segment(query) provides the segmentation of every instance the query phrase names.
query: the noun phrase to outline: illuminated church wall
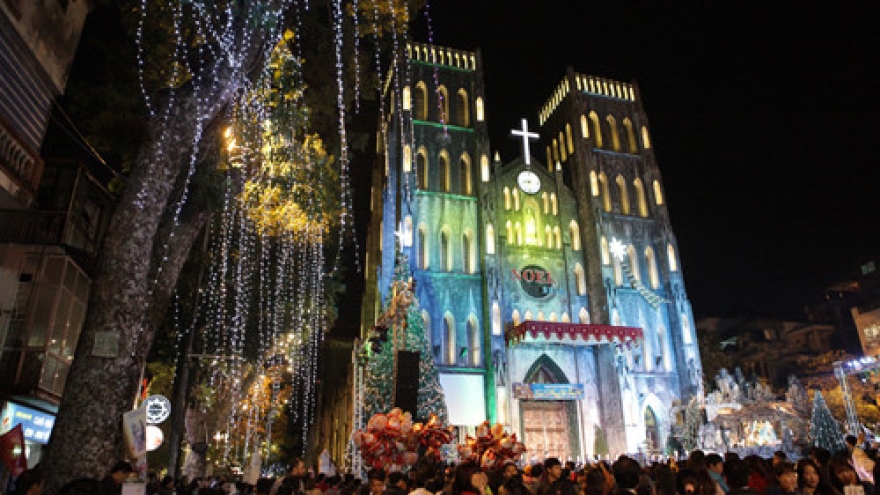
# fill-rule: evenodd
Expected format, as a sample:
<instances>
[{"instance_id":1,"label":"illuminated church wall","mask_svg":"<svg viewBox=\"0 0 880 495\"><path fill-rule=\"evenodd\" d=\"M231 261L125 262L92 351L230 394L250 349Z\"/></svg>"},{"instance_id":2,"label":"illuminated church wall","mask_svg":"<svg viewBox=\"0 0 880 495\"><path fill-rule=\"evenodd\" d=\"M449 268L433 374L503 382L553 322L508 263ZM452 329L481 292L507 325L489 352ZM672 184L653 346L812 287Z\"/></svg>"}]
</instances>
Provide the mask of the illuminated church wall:
<instances>
[{"instance_id":1,"label":"illuminated church wall","mask_svg":"<svg viewBox=\"0 0 880 495\"><path fill-rule=\"evenodd\" d=\"M415 45L406 76L410 86L392 96L392 84L385 99L385 135L380 134L380 158L375 164L366 269L367 285L362 312L367 327L375 318L378 298L384 300L394 272L394 242L399 238L410 263L441 378L484 390L470 401L485 404L485 418L468 417L461 425L472 425L479 419L501 422L521 434L528 429L526 414L542 414L537 404L566 419L560 431L572 456L593 454L596 427L604 428L612 452L636 452L649 436L665 442L673 409L700 391L698 351L674 237L663 197L663 185L650 142L647 123L636 86L568 72L539 115L540 137L528 157L489 160L490 142L479 102L485 99L479 53L442 49L442 60L428 45ZM631 348L611 344L573 345L536 339L509 346L504 332L525 320L639 327L646 334L642 344ZM582 385L583 398L553 405L517 400L512 387L528 381ZM651 432L645 418L654 415L658 427Z\"/></svg>"}]
</instances>

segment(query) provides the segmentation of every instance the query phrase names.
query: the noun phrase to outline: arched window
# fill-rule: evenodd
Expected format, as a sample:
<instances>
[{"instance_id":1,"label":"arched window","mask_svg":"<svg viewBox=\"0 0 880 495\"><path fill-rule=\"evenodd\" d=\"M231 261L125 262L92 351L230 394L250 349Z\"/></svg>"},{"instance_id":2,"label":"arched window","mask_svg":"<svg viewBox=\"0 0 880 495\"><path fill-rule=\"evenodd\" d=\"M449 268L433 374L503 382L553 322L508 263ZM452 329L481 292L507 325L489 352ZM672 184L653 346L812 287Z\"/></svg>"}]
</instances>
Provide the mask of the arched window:
<instances>
[{"instance_id":1,"label":"arched window","mask_svg":"<svg viewBox=\"0 0 880 495\"><path fill-rule=\"evenodd\" d=\"M460 89L457 93L456 104L456 116L455 123L462 127L470 127L469 116L469 101L467 93L464 89Z\"/></svg>"},{"instance_id":2,"label":"arched window","mask_svg":"<svg viewBox=\"0 0 880 495\"><path fill-rule=\"evenodd\" d=\"M428 269L429 263L429 249L427 237L426 228L424 225L420 225L418 233L418 238L419 260L419 264L420 268L424 270Z\"/></svg>"},{"instance_id":3,"label":"arched window","mask_svg":"<svg viewBox=\"0 0 880 495\"><path fill-rule=\"evenodd\" d=\"M548 171L552 171L551 168L551 163L553 163L551 146L548 145L545 150L546 154L546 163L548 170Z\"/></svg>"},{"instance_id":4,"label":"arched window","mask_svg":"<svg viewBox=\"0 0 880 495\"><path fill-rule=\"evenodd\" d=\"M576 284L577 290L578 295L586 295L586 283L584 270L580 263L576 263L574 270L576 280Z\"/></svg>"},{"instance_id":5,"label":"arched window","mask_svg":"<svg viewBox=\"0 0 880 495\"><path fill-rule=\"evenodd\" d=\"M546 215L549 214L549 197L547 193L543 191L542 196L542 204L543 206L542 213Z\"/></svg>"},{"instance_id":6,"label":"arched window","mask_svg":"<svg viewBox=\"0 0 880 495\"><path fill-rule=\"evenodd\" d=\"M519 211L520 209L520 203L519 190L518 188L514 188L512 193L513 197L513 206L515 211Z\"/></svg>"},{"instance_id":7,"label":"arched window","mask_svg":"<svg viewBox=\"0 0 880 495\"><path fill-rule=\"evenodd\" d=\"M556 138L552 139L552 159L548 161L548 169L550 169L553 162L559 161L560 157L558 146L558 142Z\"/></svg>"},{"instance_id":8,"label":"arched window","mask_svg":"<svg viewBox=\"0 0 880 495\"><path fill-rule=\"evenodd\" d=\"M425 338L431 343L432 338L431 323L430 316L426 310L422 310L421 315L423 322L423 326Z\"/></svg>"},{"instance_id":9,"label":"arched window","mask_svg":"<svg viewBox=\"0 0 880 495\"><path fill-rule=\"evenodd\" d=\"M419 81L416 85L414 93L413 110L414 108L414 119L423 121L427 120L428 108L427 88L424 82Z\"/></svg>"},{"instance_id":10,"label":"arched window","mask_svg":"<svg viewBox=\"0 0 880 495\"><path fill-rule=\"evenodd\" d=\"M621 209L623 214L630 214L630 203L629 198L628 187L626 182L621 175L617 175L616 182L618 186L621 204Z\"/></svg>"},{"instance_id":11,"label":"arched window","mask_svg":"<svg viewBox=\"0 0 880 495\"><path fill-rule=\"evenodd\" d=\"M612 144L612 149L615 151L620 151L621 149L619 135L616 120L612 115L608 115L606 118L609 128Z\"/></svg>"},{"instance_id":12,"label":"arched window","mask_svg":"<svg viewBox=\"0 0 880 495\"><path fill-rule=\"evenodd\" d=\"M554 215L558 215L558 202L555 193L551 193L550 198L551 209L551 213Z\"/></svg>"},{"instance_id":13,"label":"arched window","mask_svg":"<svg viewBox=\"0 0 880 495\"><path fill-rule=\"evenodd\" d=\"M424 190L428 190L429 179L429 172L426 152L425 152L424 148L420 148L417 154L416 159L417 168L416 169L419 189Z\"/></svg>"},{"instance_id":14,"label":"arched window","mask_svg":"<svg viewBox=\"0 0 880 495\"><path fill-rule=\"evenodd\" d=\"M502 335L501 314L500 307L497 301L492 302L492 334L496 336Z\"/></svg>"},{"instance_id":15,"label":"arched window","mask_svg":"<svg viewBox=\"0 0 880 495\"><path fill-rule=\"evenodd\" d=\"M555 312L551 312L549 316L548 321L552 322L556 322L558 321L558 317L556 313Z\"/></svg>"},{"instance_id":16,"label":"arched window","mask_svg":"<svg viewBox=\"0 0 880 495\"><path fill-rule=\"evenodd\" d=\"M645 149L649 149L651 148L651 144L650 140L646 126L642 126L641 129L642 140L643 148Z\"/></svg>"},{"instance_id":17,"label":"arched window","mask_svg":"<svg viewBox=\"0 0 880 495\"><path fill-rule=\"evenodd\" d=\"M506 231L507 245L511 245L515 243L515 234L513 230L513 226L511 221L509 219L506 223Z\"/></svg>"},{"instance_id":18,"label":"arched window","mask_svg":"<svg viewBox=\"0 0 880 495\"><path fill-rule=\"evenodd\" d=\"M492 224L486 224L486 254L495 254L495 240L494 229Z\"/></svg>"},{"instance_id":19,"label":"arched window","mask_svg":"<svg viewBox=\"0 0 880 495\"><path fill-rule=\"evenodd\" d=\"M648 216L648 212L646 196L644 186L640 178L636 178L633 182L634 188L636 192L638 213L643 218Z\"/></svg>"},{"instance_id":20,"label":"arched window","mask_svg":"<svg viewBox=\"0 0 880 495\"><path fill-rule=\"evenodd\" d=\"M412 150L409 145L405 145L403 149L403 173L410 173L412 166Z\"/></svg>"},{"instance_id":21,"label":"arched window","mask_svg":"<svg viewBox=\"0 0 880 495\"><path fill-rule=\"evenodd\" d=\"M595 171L590 171L590 179L591 193L593 197L597 197L600 195L600 191L599 186L598 177Z\"/></svg>"},{"instance_id":22,"label":"arched window","mask_svg":"<svg viewBox=\"0 0 880 495\"><path fill-rule=\"evenodd\" d=\"M440 233L440 269L444 271L452 271L452 264L451 247L449 241L449 232L444 228Z\"/></svg>"},{"instance_id":23,"label":"arched window","mask_svg":"<svg viewBox=\"0 0 880 495\"><path fill-rule=\"evenodd\" d=\"M545 321L545 316L543 312L544 311L539 311L536 318L537 321Z\"/></svg>"},{"instance_id":24,"label":"arched window","mask_svg":"<svg viewBox=\"0 0 880 495\"><path fill-rule=\"evenodd\" d=\"M481 164L481 176L483 182L488 182L490 179L490 173L491 173L490 169L489 160L486 155L482 155L480 160Z\"/></svg>"},{"instance_id":25,"label":"arched window","mask_svg":"<svg viewBox=\"0 0 880 495\"><path fill-rule=\"evenodd\" d=\"M454 317L448 313L444 317L444 322L445 352L444 354L446 363L451 365L456 363L456 335Z\"/></svg>"},{"instance_id":26,"label":"arched window","mask_svg":"<svg viewBox=\"0 0 880 495\"><path fill-rule=\"evenodd\" d=\"M579 227L576 221L572 220L569 227L570 227L571 244L573 251L579 251L581 248L581 243L579 231Z\"/></svg>"},{"instance_id":27,"label":"arched window","mask_svg":"<svg viewBox=\"0 0 880 495\"><path fill-rule=\"evenodd\" d=\"M447 193L451 191L451 184L450 171L449 158L447 152L444 150L439 154L438 165L440 175L439 178L439 182L440 190Z\"/></svg>"},{"instance_id":28,"label":"arched window","mask_svg":"<svg viewBox=\"0 0 880 495\"><path fill-rule=\"evenodd\" d=\"M634 154L638 152L636 139L632 123L629 118L624 118L622 122L626 130L627 138L627 148L629 153Z\"/></svg>"},{"instance_id":29,"label":"arched window","mask_svg":"<svg viewBox=\"0 0 880 495\"><path fill-rule=\"evenodd\" d=\"M689 319L686 314L682 313L680 314L681 322L682 340L685 345L693 344L693 336Z\"/></svg>"},{"instance_id":30,"label":"arched window","mask_svg":"<svg viewBox=\"0 0 880 495\"><path fill-rule=\"evenodd\" d=\"M678 271L677 258L675 250L671 243L667 245L667 253L669 269L672 273Z\"/></svg>"},{"instance_id":31,"label":"arched window","mask_svg":"<svg viewBox=\"0 0 880 495\"><path fill-rule=\"evenodd\" d=\"M567 122L565 127L566 137L566 142L568 154L573 154L574 150L571 125Z\"/></svg>"},{"instance_id":32,"label":"arched window","mask_svg":"<svg viewBox=\"0 0 880 495\"><path fill-rule=\"evenodd\" d=\"M657 266L656 259L653 249L649 246L645 251L646 261L649 272L649 280L651 288L656 289L660 286L659 277Z\"/></svg>"},{"instance_id":33,"label":"arched window","mask_svg":"<svg viewBox=\"0 0 880 495\"><path fill-rule=\"evenodd\" d=\"M403 247L409 247L412 245L413 235L413 224L411 215L406 215L403 221L401 236L401 243Z\"/></svg>"},{"instance_id":34,"label":"arched window","mask_svg":"<svg viewBox=\"0 0 880 495\"><path fill-rule=\"evenodd\" d=\"M481 340L477 322L475 318L472 315L467 322L467 331L469 343L469 356L470 365L474 367L480 366L482 362Z\"/></svg>"},{"instance_id":35,"label":"arched window","mask_svg":"<svg viewBox=\"0 0 880 495\"><path fill-rule=\"evenodd\" d=\"M661 325L657 330L658 347L657 352L663 370L667 372L672 370L669 348L668 337L666 329Z\"/></svg>"},{"instance_id":36,"label":"arched window","mask_svg":"<svg viewBox=\"0 0 880 495\"><path fill-rule=\"evenodd\" d=\"M580 121L581 133L583 138L589 138L589 128L587 118L584 114L580 116Z\"/></svg>"},{"instance_id":37,"label":"arched window","mask_svg":"<svg viewBox=\"0 0 880 495\"><path fill-rule=\"evenodd\" d=\"M535 320L532 312L530 311L532 310L526 310L524 314L524 321L533 321Z\"/></svg>"},{"instance_id":38,"label":"arched window","mask_svg":"<svg viewBox=\"0 0 880 495\"><path fill-rule=\"evenodd\" d=\"M520 222L516 222L514 226L515 235L516 239L516 245L521 246L523 243L523 238L522 227Z\"/></svg>"},{"instance_id":39,"label":"arched window","mask_svg":"<svg viewBox=\"0 0 880 495\"><path fill-rule=\"evenodd\" d=\"M614 280L615 286L623 286L623 274L621 265L620 260L616 255L612 257Z\"/></svg>"},{"instance_id":40,"label":"arched window","mask_svg":"<svg viewBox=\"0 0 880 495\"><path fill-rule=\"evenodd\" d=\"M654 180L653 185L655 200L655 204L659 206L664 204L663 194L659 182L660 181Z\"/></svg>"},{"instance_id":41,"label":"arched window","mask_svg":"<svg viewBox=\"0 0 880 495\"><path fill-rule=\"evenodd\" d=\"M590 324L590 317L589 313L585 307L581 307L581 308L578 315L579 323L584 324Z\"/></svg>"},{"instance_id":42,"label":"arched window","mask_svg":"<svg viewBox=\"0 0 880 495\"><path fill-rule=\"evenodd\" d=\"M484 115L484 103L482 97L477 97L475 101L476 113L476 120L479 122L483 122L485 118Z\"/></svg>"},{"instance_id":43,"label":"arched window","mask_svg":"<svg viewBox=\"0 0 880 495\"><path fill-rule=\"evenodd\" d=\"M545 245L547 248L552 249L554 245L553 240L552 230L550 226L548 225L546 226L545 227Z\"/></svg>"},{"instance_id":44,"label":"arched window","mask_svg":"<svg viewBox=\"0 0 880 495\"><path fill-rule=\"evenodd\" d=\"M611 198L610 197L607 178L603 172L599 174L599 181L601 188L601 192L603 200L603 207L605 212L611 212L612 210Z\"/></svg>"},{"instance_id":45,"label":"arched window","mask_svg":"<svg viewBox=\"0 0 880 495\"><path fill-rule=\"evenodd\" d=\"M505 210L510 210L511 208L511 197L510 190L508 187L504 187L503 191L504 201L504 206Z\"/></svg>"},{"instance_id":46,"label":"arched window","mask_svg":"<svg viewBox=\"0 0 880 495\"><path fill-rule=\"evenodd\" d=\"M562 247L562 240L561 231L559 227L555 226L553 230L554 231L555 245L557 249L561 249Z\"/></svg>"},{"instance_id":47,"label":"arched window","mask_svg":"<svg viewBox=\"0 0 880 495\"><path fill-rule=\"evenodd\" d=\"M449 123L449 102L448 91L445 86L440 85L437 90L438 103L439 115L439 121L443 123Z\"/></svg>"},{"instance_id":48,"label":"arched window","mask_svg":"<svg viewBox=\"0 0 880 495\"><path fill-rule=\"evenodd\" d=\"M654 366L653 357L653 352L651 339L647 334L641 344L641 359L643 363L644 370L649 371L653 370Z\"/></svg>"},{"instance_id":49,"label":"arched window","mask_svg":"<svg viewBox=\"0 0 880 495\"><path fill-rule=\"evenodd\" d=\"M611 259L610 254L609 245L605 236L601 236L600 242L601 256L601 261L603 265L611 265Z\"/></svg>"},{"instance_id":50,"label":"arched window","mask_svg":"<svg viewBox=\"0 0 880 495\"><path fill-rule=\"evenodd\" d=\"M469 274L474 272L475 264L475 255L473 247L474 243L470 232L465 232L462 237L463 265L464 272Z\"/></svg>"},{"instance_id":51,"label":"arched window","mask_svg":"<svg viewBox=\"0 0 880 495\"><path fill-rule=\"evenodd\" d=\"M632 274L635 279L641 281L640 268L639 260L635 248L630 244L627 248L627 253L630 270Z\"/></svg>"},{"instance_id":52,"label":"arched window","mask_svg":"<svg viewBox=\"0 0 880 495\"><path fill-rule=\"evenodd\" d=\"M521 324L522 321L520 313L518 310L514 309L512 313L512 320L513 326L517 326Z\"/></svg>"},{"instance_id":53,"label":"arched window","mask_svg":"<svg viewBox=\"0 0 880 495\"><path fill-rule=\"evenodd\" d=\"M565 138L561 130L559 133L559 139L558 143L559 149L559 154L563 162L567 160L567 152L565 142Z\"/></svg>"},{"instance_id":54,"label":"arched window","mask_svg":"<svg viewBox=\"0 0 880 495\"><path fill-rule=\"evenodd\" d=\"M411 89L406 85L403 89L403 111L407 111L411 110Z\"/></svg>"},{"instance_id":55,"label":"arched window","mask_svg":"<svg viewBox=\"0 0 880 495\"><path fill-rule=\"evenodd\" d=\"M466 195L472 195L471 169L469 156L466 153L461 156L460 163L461 194Z\"/></svg>"},{"instance_id":56,"label":"arched window","mask_svg":"<svg viewBox=\"0 0 880 495\"><path fill-rule=\"evenodd\" d=\"M564 323L568 323L571 322L569 314L567 312L563 312L561 317L560 320L560 321Z\"/></svg>"},{"instance_id":57,"label":"arched window","mask_svg":"<svg viewBox=\"0 0 880 495\"><path fill-rule=\"evenodd\" d=\"M596 148L603 148L603 143L601 129L598 116L595 112L590 112L589 116L592 126L593 139L594 139Z\"/></svg>"},{"instance_id":58,"label":"arched window","mask_svg":"<svg viewBox=\"0 0 880 495\"><path fill-rule=\"evenodd\" d=\"M527 245L540 245L542 240L538 237L542 234L538 231L536 210L538 210L534 200L530 200L524 210L525 216L525 225L524 240Z\"/></svg>"}]
</instances>

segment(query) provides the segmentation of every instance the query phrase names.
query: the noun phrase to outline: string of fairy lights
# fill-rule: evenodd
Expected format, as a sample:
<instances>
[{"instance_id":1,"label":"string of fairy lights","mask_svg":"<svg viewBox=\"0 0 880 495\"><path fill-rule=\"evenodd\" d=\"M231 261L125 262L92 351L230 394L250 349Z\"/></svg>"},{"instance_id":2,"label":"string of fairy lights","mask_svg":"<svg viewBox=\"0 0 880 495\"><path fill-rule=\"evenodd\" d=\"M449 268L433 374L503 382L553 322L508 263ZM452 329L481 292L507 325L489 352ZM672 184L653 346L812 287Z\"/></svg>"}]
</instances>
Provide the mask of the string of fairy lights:
<instances>
[{"instance_id":1,"label":"string of fairy lights","mask_svg":"<svg viewBox=\"0 0 880 495\"><path fill-rule=\"evenodd\" d=\"M210 225L209 265L199 309L205 355L212 356L206 384L227 394L232 409L217 428L224 430L223 462L259 451L263 458L271 457L281 411L287 410L289 422L302 425L302 439L307 439L316 414L319 351L327 329L325 282L341 265L343 251L354 243L347 104L353 100L355 113L360 111L361 88L368 72L359 62L363 38L373 37L376 80L381 80L383 62L380 53L381 22L387 22L395 54L388 68L395 102L400 107L409 79L408 57L398 55L408 42L409 11L401 0L334 0L331 4L339 148L334 152L336 175L325 175L321 157L312 152L303 130L272 127L273 109L264 96L273 92L270 62L280 44L285 44L295 62L284 65L285 70L299 70L304 32L302 16L309 10L308 0L275 0L231 2L140 0L136 28L138 82L153 129L157 129L155 159L164 160L174 156L165 145L174 141L172 120L186 118L189 123L189 155L182 165L183 185L169 202L173 229L168 239L158 248L162 261L149 282L150 295L160 281L184 208L191 196L192 182L207 141L206 128L219 118L230 122L226 142L225 184L221 208ZM255 218L239 192L252 183L262 184L262 201L305 201L296 212L308 218L303 225L267 228L264 223L271 215ZM316 175L319 188L332 179L338 182L338 219L310 219L308 213L328 209L322 194L300 195L301 181ZM312 168L316 174L283 176L284 167L267 169L278 147L287 149L288 168ZM155 23L164 23L170 46L166 51L155 50ZM335 261L327 252L330 224L338 229ZM411 140L415 129L408 127L399 146ZM396 111L402 129L413 124ZM175 323L179 325L179 302L175 299ZM187 99L190 103L191 115L182 116ZM347 75L355 80L352 90L346 88ZM263 64L255 78L253 60ZM301 89L292 105L301 105ZM385 109L380 105L381 122L385 122ZM289 38L281 27L290 26Z\"/></svg>"}]
</instances>

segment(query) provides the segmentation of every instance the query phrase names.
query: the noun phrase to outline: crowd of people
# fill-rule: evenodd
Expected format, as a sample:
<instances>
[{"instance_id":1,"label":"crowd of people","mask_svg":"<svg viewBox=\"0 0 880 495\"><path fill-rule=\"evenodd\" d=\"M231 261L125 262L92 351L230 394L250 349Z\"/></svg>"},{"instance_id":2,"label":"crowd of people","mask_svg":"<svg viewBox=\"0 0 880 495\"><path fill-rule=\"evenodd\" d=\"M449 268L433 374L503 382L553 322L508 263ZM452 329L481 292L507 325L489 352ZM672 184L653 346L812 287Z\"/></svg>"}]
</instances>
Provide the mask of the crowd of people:
<instances>
[{"instance_id":1,"label":"crowd of people","mask_svg":"<svg viewBox=\"0 0 880 495\"><path fill-rule=\"evenodd\" d=\"M363 480L351 474L330 476L312 473L302 460L295 460L287 474L276 478L261 478L254 484L214 477L190 480L151 476L146 485L146 495L875 495L874 481L880 474L880 462L874 463L877 453L859 439L851 436L847 439L847 448L834 453L815 446L803 458L791 459L780 450L767 459L754 454L743 457L731 452L722 455L694 449L686 459L642 464L632 457L622 456L612 462L598 461L581 465L551 457L541 462L523 464L508 460L490 469L470 460L452 466L434 462L424 457L405 473L371 469ZM77 479L62 488L58 495L120 495L123 483L133 470L125 461L115 464L103 479ZM42 495L43 479L38 467L19 476L14 494Z\"/></svg>"}]
</instances>

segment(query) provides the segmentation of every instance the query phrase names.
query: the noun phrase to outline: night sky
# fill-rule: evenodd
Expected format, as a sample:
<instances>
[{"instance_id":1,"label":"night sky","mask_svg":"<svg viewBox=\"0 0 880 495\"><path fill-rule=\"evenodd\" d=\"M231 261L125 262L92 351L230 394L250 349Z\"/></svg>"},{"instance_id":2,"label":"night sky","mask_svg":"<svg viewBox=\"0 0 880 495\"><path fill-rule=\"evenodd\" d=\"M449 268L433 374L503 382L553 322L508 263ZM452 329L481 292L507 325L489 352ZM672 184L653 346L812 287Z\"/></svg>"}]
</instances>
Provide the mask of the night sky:
<instances>
[{"instance_id":1,"label":"night sky","mask_svg":"<svg viewBox=\"0 0 880 495\"><path fill-rule=\"evenodd\" d=\"M571 66L576 72L638 82L651 130L652 141L663 178L673 230L677 236L685 283L696 317L754 315L802 319L804 305L819 300L824 286L851 276L861 256L880 254L880 195L880 166L874 148L880 141L878 118L880 79L880 8L874 2L834 2L832 7L814 7L808 2L694 2L686 8L665 2L519 1L434 0L428 4L433 43L465 50L480 50L484 62L487 115L493 151L499 150L505 163L521 152L509 133L524 116L537 129L537 112ZM411 33L415 41L429 42L428 20L421 13Z\"/></svg>"}]
</instances>

